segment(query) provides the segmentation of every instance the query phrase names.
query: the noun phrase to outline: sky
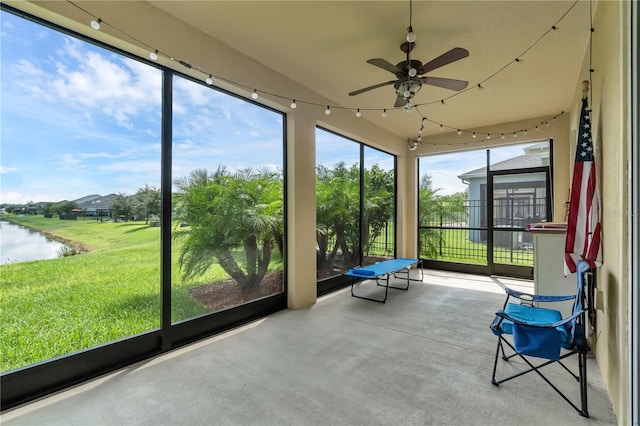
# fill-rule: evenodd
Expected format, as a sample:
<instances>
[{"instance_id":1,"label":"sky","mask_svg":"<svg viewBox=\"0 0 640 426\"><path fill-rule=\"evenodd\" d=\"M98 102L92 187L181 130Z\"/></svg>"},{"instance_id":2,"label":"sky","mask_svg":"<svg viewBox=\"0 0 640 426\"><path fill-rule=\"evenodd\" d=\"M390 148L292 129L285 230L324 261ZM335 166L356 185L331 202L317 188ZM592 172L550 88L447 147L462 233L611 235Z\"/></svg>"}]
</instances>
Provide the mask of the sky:
<instances>
[{"instance_id":1,"label":"sky","mask_svg":"<svg viewBox=\"0 0 640 426\"><path fill-rule=\"evenodd\" d=\"M160 187L161 71L156 68L63 34L5 12L0 13L0 203L10 203L73 200L92 194L106 195L114 193L132 194L145 185ZM283 115L181 77L174 78L172 174L173 179L187 175L196 168L216 169L223 165L229 172L247 167L281 170L283 162ZM420 161L421 173L430 173L435 185L444 194L465 190L456 175L484 165L484 151L480 154L471 152L429 157ZM359 161L359 144L330 132L318 130L316 141L316 162L330 167L342 161L350 165ZM393 157L368 146L365 150L365 166L376 164L386 170L393 169ZM504 159L521 154L521 148L505 149Z\"/></svg>"}]
</instances>

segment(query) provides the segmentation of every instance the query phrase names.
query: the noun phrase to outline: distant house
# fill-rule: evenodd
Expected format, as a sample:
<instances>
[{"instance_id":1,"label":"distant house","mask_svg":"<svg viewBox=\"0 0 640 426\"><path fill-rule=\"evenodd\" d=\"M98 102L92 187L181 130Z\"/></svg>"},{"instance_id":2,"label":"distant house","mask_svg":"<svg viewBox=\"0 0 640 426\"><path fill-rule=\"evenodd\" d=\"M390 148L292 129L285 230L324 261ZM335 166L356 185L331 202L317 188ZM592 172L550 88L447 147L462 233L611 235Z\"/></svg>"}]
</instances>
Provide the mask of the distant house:
<instances>
[{"instance_id":1,"label":"distant house","mask_svg":"<svg viewBox=\"0 0 640 426\"><path fill-rule=\"evenodd\" d=\"M516 228L525 227L530 223L534 223L546 220L546 175L543 171L538 173L495 175L493 192L494 196L494 227ZM487 228L487 170L485 166L462 174L457 177L468 186L468 200L469 228ZM550 160L549 143L543 142L523 148L525 154L490 165L492 171L517 170L548 166ZM494 245L515 248L519 248L531 242L531 236L504 232L497 232L494 239ZM487 238L486 231L470 229L469 234L470 241L479 242L485 242Z\"/></svg>"},{"instance_id":2,"label":"distant house","mask_svg":"<svg viewBox=\"0 0 640 426\"><path fill-rule=\"evenodd\" d=\"M73 201L77 204L78 208L82 210L83 215L91 217L109 217L113 219L113 212L112 207L114 199L117 197L117 194L111 194L104 196L92 194Z\"/></svg>"}]
</instances>

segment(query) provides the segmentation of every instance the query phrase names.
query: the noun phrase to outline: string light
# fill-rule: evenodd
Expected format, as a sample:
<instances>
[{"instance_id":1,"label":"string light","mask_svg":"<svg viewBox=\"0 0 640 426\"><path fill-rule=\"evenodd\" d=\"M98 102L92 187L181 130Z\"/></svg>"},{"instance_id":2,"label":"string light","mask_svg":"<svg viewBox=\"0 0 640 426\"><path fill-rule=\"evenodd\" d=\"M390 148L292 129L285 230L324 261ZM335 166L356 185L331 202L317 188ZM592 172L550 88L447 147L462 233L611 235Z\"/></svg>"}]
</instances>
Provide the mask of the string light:
<instances>
[{"instance_id":1,"label":"string light","mask_svg":"<svg viewBox=\"0 0 640 426\"><path fill-rule=\"evenodd\" d=\"M505 137L504 133L501 133L501 139L505 139Z\"/></svg>"},{"instance_id":2,"label":"string light","mask_svg":"<svg viewBox=\"0 0 640 426\"><path fill-rule=\"evenodd\" d=\"M510 63L504 66L476 85L478 89L484 89L483 83L496 76L506 69L513 62L520 63L524 61L523 56L539 43L548 33L560 31L558 25L579 2L575 1L571 5L561 16L554 25L539 37L535 42L530 45ZM171 60L179 63L189 69L194 69L208 76L205 82L210 85L213 84L213 75L204 71L199 67L193 67L189 62L170 57ZM439 101L433 101L426 103L413 105L409 103L404 106L404 110L409 112L419 106L432 104ZM410 22L407 32L407 42L412 43L415 39L415 34ZM474 87L470 87L465 90L459 91L448 97L439 100L440 104L444 106L447 100L459 95L469 90ZM103 21L100 17L91 21L91 28L99 30ZM133 36L110 25L108 25L123 34L137 41L142 45L148 46L142 41L138 40ZM149 59L158 60L159 49L154 49L149 55ZM215 77L240 87L246 87L239 83L220 77ZM87 14L94 16L88 11L75 4L72 0L68 2ZM255 100L259 98L258 89L254 89L250 96ZM273 93L265 92L261 90L260 92L276 97L286 99L286 97ZM387 108L383 108L381 114L384 119L388 116ZM331 114L331 107L329 104L325 111L326 116ZM291 101L291 108L295 109L297 106L296 100ZM538 124L548 126L550 121L545 121ZM361 116L361 111L358 107L356 116ZM462 134L462 129L457 129L458 136ZM441 131L445 125L439 122ZM536 125L534 130L539 131L539 125ZM303 102L314 105L319 105L312 102ZM369 110L381 110L377 108L369 108ZM407 72L415 71L417 75L416 69L411 69ZM420 133L422 133L424 127L422 124ZM476 138L476 132L473 132L473 137ZM552 120L558 120L556 115ZM523 134L528 134L525 128ZM514 131L514 138L518 134ZM500 137L505 137L503 132ZM337 106L337 108L347 108ZM488 138L492 135L488 133ZM591 32L595 31L592 27ZM471 130L465 130L466 133ZM589 71L594 72L591 68ZM446 127L455 128L450 126Z\"/></svg>"},{"instance_id":3,"label":"string light","mask_svg":"<svg viewBox=\"0 0 640 426\"><path fill-rule=\"evenodd\" d=\"M440 131L441 131L445 130L444 129L442 124L440 124L440 129L439 127Z\"/></svg>"},{"instance_id":4,"label":"string light","mask_svg":"<svg viewBox=\"0 0 640 426\"><path fill-rule=\"evenodd\" d=\"M513 137L516 138L517 136L517 132L513 132Z\"/></svg>"},{"instance_id":5,"label":"string light","mask_svg":"<svg viewBox=\"0 0 640 426\"><path fill-rule=\"evenodd\" d=\"M358 107L356 114L355 112L356 117L360 118L362 115L362 114L359 108Z\"/></svg>"},{"instance_id":6,"label":"string light","mask_svg":"<svg viewBox=\"0 0 640 426\"><path fill-rule=\"evenodd\" d=\"M491 137L489 133L488 132L486 139L491 139Z\"/></svg>"}]
</instances>

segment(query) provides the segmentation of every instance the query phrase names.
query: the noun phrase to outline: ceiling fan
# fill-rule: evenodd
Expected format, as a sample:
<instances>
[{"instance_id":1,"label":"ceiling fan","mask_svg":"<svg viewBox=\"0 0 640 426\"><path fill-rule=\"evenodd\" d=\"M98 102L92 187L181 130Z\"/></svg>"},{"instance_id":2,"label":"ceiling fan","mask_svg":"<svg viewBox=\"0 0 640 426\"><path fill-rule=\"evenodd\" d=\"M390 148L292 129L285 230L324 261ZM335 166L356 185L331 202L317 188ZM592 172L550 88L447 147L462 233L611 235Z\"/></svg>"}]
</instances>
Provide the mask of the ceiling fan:
<instances>
[{"instance_id":1,"label":"ceiling fan","mask_svg":"<svg viewBox=\"0 0 640 426\"><path fill-rule=\"evenodd\" d=\"M401 44L400 48L406 55L406 60L395 65L382 58L370 59L366 62L395 74L397 79L369 86L349 93L349 96L353 96L388 85L393 85L396 91L397 98L394 107L403 107L410 110L412 106L410 101L417 92L421 89L423 84L427 84L452 90L459 91L467 87L468 81L437 77L427 77L422 75L441 67L469 56L469 52L465 48L456 47L444 53L438 57L424 64L420 61L411 59L411 53L415 46L416 35L413 30L412 23L412 0L409 0L409 25L407 29L407 41Z\"/></svg>"},{"instance_id":2,"label":"ceiling fan","mask_svg":"<svg viewBox=\"0 0 640 426\"><path fill-rule=\"evenodd\" d=\"M465 48L455 47L436 58L424 64L417 60L411 59L411 52L415 47L415 42L406 41L400 46L401 50L406 53L406 60L400 62L395 65L382 58L368 59L368 63L395 74L397 79L369 86L349 93L351 97L375 89L389 85L393 85L396 91L397 98L394 107L411 106L410 101L417 92L421 89L423 84L431 85L452 90L459 91L467 87L468 81L447 78L423 76L422 75L441 67L469 56L469 52ZM411 26L409 27L410 35L412 32Z\"/></svg>"}]
</instances>

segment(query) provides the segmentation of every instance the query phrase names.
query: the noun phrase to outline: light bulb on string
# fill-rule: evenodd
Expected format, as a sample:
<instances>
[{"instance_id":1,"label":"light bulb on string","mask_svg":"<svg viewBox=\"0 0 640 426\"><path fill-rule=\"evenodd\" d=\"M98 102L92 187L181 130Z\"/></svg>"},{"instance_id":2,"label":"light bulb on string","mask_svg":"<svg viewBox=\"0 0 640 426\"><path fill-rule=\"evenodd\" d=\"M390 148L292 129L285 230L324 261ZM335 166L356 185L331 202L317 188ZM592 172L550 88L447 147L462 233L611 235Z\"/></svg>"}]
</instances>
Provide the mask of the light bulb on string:
<instances>
[{"instance_id":1,"label":"light bulb on string","mask_svg":"<svg viewBox=\"0 0 640 426\"><path fill-rule=\"evenodd\" d=\"M477 137L476 132L473 132L472 137L475 139Z\"/></svg>"},{"instance_id":2,"label":"light bulb on string","mask_svg":"<svg viewBox=\"0 0 640 426\"><path fill-rule=\"evenodd\" d=\"M325 114L328 115L332 114L331 113L330 106L327 106L326 111L325 109Z\"/></svg>"},{"instance_id":3,"label":"light bulb on string","mask_svg":"<svg viewBox=\"0 0 640 426\"><path fill-rule=\"evenodd\" d=\"M442 124L440 124L439 129L441 131L445 130L444 129Z\"/></svg>"},{"instance_id":4,"label":"light bulb on string","mask_svg":"<svg viewBox=\"0 0 640 426\"><path fill-rule=\"evenodd\" d=\"M459 134L460 136L462 132L459 128L457 131L458 136Z\"/></svg>"},{"instance_id":5,"label":"light bulb on string","mask_svg":"<svg viewBox=\"0 0 640 426\"><path fill-rule=\"evenodd\" d=\"M297 104L295 99L293 99L290 105L290 106L292 109L296 109L297 108Z\"/></svg>"},{"instance_id":6,"label":"light bulb on string","mask_svg":"<svg viewBox=\"0 0 640 426\"><path fill-rule=\"evenodd\" d=\"M413 30L412 26L409 26L407 29L407 36L406 38L409 43L411 43L415 42L417 37L416 36L415 32Z\"/></svg>"},{"instance_id":7,"label":"light bulb on string","mask_svg":"<svg viewBox=\"0 0 640 426\"><path fill-rule=\"evenodd\" d=\"M362 116L362 114L359 108L358 108L355 114L358 118Z\"/></svg>"},{"instance_id":8,"label":"light bulb on string","mask_svg":"<svg viewBox=\"0 0 640 426\"><path fill-rule=\"evenodd\" d=\"M535 130L538 131L539 131L539 127L540 126L536 125Z\"/></svg>"},{"instance_id":9,"label":"light bulb on string","mask_svg":"<svg viewBox=\"0 0 640 426\"><path fill-rule=\"evenodd\" d=\"M513 135L514 138L518 137L517 136L517 132L514 132Z\"/></svg>"},{"instance_id":10,"label":"light bulb on string","mask_svg":"<svg viewBox=\"0 0 640 426\"><path fill-rule=\"evenodd\" d=\"M386 118L388 116L387 109L384 109L381 115L382 115L383 118Z\"/></svg>"},{"instance_id":11,"label":"light bulb on string","mask_svg":"<svg viewBox=\"0 0 640 426\"><path fill-rule=\"evenodd\" d=\"M489 133L488 133L486 137L487 141L489 139L491 139L491 137Z\"/></svg>"},{"instance_id":12,"label":"light bulb on string","mask_svg":"<svg viewBox=\"0 0 640 426\"><path fill-rule=\"evenodd\" d=\"M213 83L212 74L209 74L209 75L205 81L207 85L212 85Z\"/></svg>"},{"instance_id":13,"label":"light bulb on string","mask_svg":"<svg viewBox=\"0 0 640 426\"><path fill-rule=\"evenodd\" d=\"M156 61L158 58L158 54L159 52L157 48L156 50L155 50L149 54L150 59L154 61Z\"/></svg>"},{"instance_id":14,"label":"light bulb on string","mask_svg":"<svg viewBox=\"0 0 640 426\"><path fill-rule=\"evenodd\" d=\"M256 89L254 89L251 95L251 97L255 100L259 98L259 96Z\"/></svg>"},{"instance_id":15,"label":"light bulb on string","mask_svg":"<svg viewBox=\"0 0 640 426\"><path fill-rule=\"evenodd\" d=\"M501 139L505 139L505 136L503 132L501 135Z\"/></svg>"},{"instance_id":16,"label":"light bulb on string","mask_svg":"<svg viewBox=\"0 0 640 426\"><path fill-rule=\"evenodd\" d=\"M102 19L100 18L95 19L97 20L92 20L90 24L93 29L98 30L101 28Z\"/></svg>"}]
</instances>

